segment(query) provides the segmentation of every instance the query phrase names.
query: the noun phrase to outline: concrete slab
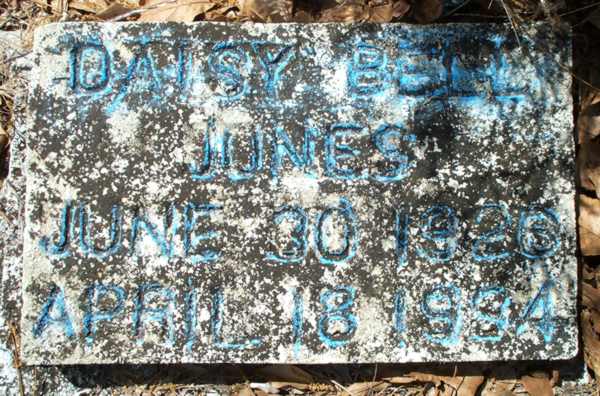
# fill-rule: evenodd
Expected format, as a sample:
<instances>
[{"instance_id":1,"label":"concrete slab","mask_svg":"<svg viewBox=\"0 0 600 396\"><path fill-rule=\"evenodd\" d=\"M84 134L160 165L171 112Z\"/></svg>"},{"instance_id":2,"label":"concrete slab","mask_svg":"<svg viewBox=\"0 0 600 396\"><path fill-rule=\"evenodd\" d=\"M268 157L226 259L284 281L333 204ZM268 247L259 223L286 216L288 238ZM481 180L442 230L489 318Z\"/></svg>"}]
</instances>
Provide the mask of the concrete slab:
<instances>
[{"instance_id":1,"label":"concrete slab","mask_svg":"<svg viewBox=\"0 0 600 396\"><path fill-rule=\"evenodd\" d=\"M472 25L433 26L325 24L319 25L133 24L52 24L37 32L29 106L33 126L27 137L22 334L24 361L33 364L242 362L339 363L567 359L577 354L574 165L569 66L570 38L554 36L546 26L531 27L518 45L508 26Z\"/></svg>"}]
</instances>

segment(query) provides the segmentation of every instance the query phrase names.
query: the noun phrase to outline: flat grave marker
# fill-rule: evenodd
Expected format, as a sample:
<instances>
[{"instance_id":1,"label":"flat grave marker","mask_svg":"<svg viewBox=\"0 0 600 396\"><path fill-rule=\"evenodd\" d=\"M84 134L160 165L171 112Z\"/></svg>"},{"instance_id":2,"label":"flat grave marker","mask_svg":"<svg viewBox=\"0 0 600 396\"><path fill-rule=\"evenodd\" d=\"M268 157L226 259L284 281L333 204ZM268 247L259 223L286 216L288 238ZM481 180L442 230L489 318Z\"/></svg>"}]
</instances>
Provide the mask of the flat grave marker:
<instances>
[{"instance_id":1,"label":"flat grave marker","mask_svg":"<svg viewBox=\"0 0 600 396\"><path fill-rule=\"evenodd\" d=\"M23 359L30 364L238 362L333 363L566 359L577 354L574 164L570 86L570 39L541 24L526 28L519 44L508 26L472 24L428 26L349 24L218 24L63 23L46 26L36 32L34 69L30 94L31 129L27 138L27 194L24 254Z\"/></svg>"}]
</instances>

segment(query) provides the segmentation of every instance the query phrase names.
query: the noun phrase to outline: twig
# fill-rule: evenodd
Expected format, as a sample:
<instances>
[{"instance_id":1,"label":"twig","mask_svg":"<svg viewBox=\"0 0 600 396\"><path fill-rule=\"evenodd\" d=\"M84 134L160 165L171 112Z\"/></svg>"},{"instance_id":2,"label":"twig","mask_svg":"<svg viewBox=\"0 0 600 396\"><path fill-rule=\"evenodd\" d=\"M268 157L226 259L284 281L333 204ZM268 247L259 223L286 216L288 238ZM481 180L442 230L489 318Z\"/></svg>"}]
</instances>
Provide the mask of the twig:
<instances>
[{"instance_id":1,"label":"twig","mask_svg":"<svg viewBox=\"0 0 600 396\"><path fill-rule=\"evenodd\" d=\"M374 372L372 380L373 383L375 383L377 375L378 366L377 362L375 365ZM368 392L367 396L371 396L372 394L373 386L370 386L368 390Z\"/></svg>"},{"instance_id":2,"label":"twig","mask_svg":"<svg viewBox=\"0 0 600 396\"><path fill-rule=\"evenodd\" d=\"M7 223L5 224L10 224L10 220L4 210L0 208L0 217Z\"/></svg>"},{"instance_id":3,"label":"twig","mask_svg":"<svg viewBox=\"0 0 600 396\"><path fill-rule=\"evenodd\" d=\"M22 366L20 358L20 340L15 325L11 323L9 326L11 335L11 339L13 346L13 364L17 372L19 391L20 396L24 396L25 394L23 381L21 369Z\"/></svg>"},{"instance_id":4,"label":"twig","mask_svg":"<svg viewBox=\"0 0 600 396\"><path fill-rule=\"evenodd\" d=\"M443 16L443 17L447 17L453 14L457 11L459 10L469 3L472 0L465 0L465 1L444 15Z\"/></svg>"},{"instance_id":5,"label":"twig","mask_svg":"<svg viewBox=\"0 0 600 396\"><path fill-rule=\"evenodd\" d=\"M560 14L558 15L561 17L573 14L578 12L584 10L598 6L600 6L600 2L598 2L573 10Z\"/></svg>"},{"instance_id":6,"label":"twig","mask_svg":"<svg viewBox=\"0 0 600 396\"><path fill-rule=\"evenodd\" d=\"M569 67L559 62L557 63L560 67L569 72L570 75L578 81L582 83L593 90L599 92L600 94L600 87L596 87L591 83L581 77L577 76L572 70L572 67Z\"/></svg>"},{"instance_id":7,"label":"twig","mask_svg":"<svg viewBox=\"0 0 600 396\"><path fill-rule=\"evenodd\" d=\"M492 19L507 19L507 17L503 15L489 15L473 13L458 13L454 15L459 17L464 17Z\"/></svg>"},{"instance_id":8,"label":"twig","mask_svg":"<svg viewBox=\"0 0 600 396\"><path fill-rule=\"evenodd\" d=\"M0 60L0 65L4 64L8 64L13 61L26 56L32 53L32 51L27 51L27 52L15 55L11 57L9 57L3 60Z\"/></svg>"},{"instance_id":9,"label":"twig","mask_svg":"<svg viewBox=\"0 0 600 396\"><path fill-rule=\"evenodd\" d=\"M546 17L551 18L552 16L552 12L551 7L547 4L546 0L539 0L542 7L542 10L546 16Z\"/></svg>"},{"instance_id":10,"label":"twig","mask_svg":"<svg viewBox=\"0 0 600 396\"><path fill-rule=\"evenodd\" d=\"M509 20L516 37L517 43L522 48L518 33L517 29L512 16L512 12L506 4L504 0L500 0L501 3Z\"/></svg>"},{"instance_id":11,"label":"twig","mask_svg":"<svg viewBox=\"0 0 600 396\"><path fill-rule=\"evenodd\" d=\"M458 385L456 389L456 392L458 392L461 387L462 387L465 382L466 377L463 376L462 379Z\"/></svg>"},{"instance_id":12,"label":"twig","mask_svg":"<svg viewBox=\"0 0 600 396\"><path fill-rule=\"evenodd\" d=\"M355 396L349 390L336 381L334 380L330 380L335 386L347 393L351 396Z\"/></svg>"},{"instance_id":13,"label":"twig","mask_svg":"<svg viewBox=\"0 0 600 396\"><path fill-rule=\"evenodd\" d=\"M0 124L0 159L3 159L3 155L5 150L9 143L10 138L8 133L4 130Z\"/></svg>"}]
</instances>

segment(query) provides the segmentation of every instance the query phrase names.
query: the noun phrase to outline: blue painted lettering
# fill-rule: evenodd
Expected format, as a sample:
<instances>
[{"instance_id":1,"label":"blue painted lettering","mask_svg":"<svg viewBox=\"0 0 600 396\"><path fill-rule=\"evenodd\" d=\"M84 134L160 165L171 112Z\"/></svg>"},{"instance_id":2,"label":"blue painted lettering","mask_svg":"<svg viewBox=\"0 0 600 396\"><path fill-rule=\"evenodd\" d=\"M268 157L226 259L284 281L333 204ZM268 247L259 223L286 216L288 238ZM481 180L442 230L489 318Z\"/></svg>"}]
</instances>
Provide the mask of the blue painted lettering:
<instances>
[{"instance_id":1,"label":"blue painted lettering","mask_svg":"<svg viewBox=\"0 0 600 396\"><path fill-rule=\"evenodd\" d=\"M214 46L208 59L209 69L211 73L219 84L221 90L218 94L221 99L229 101L238 100L247 94L249 87L246 75L251 67L250 59L246 51L242 49L238 44L223 42Z\"/></svg>"},{"instance_id":2,"label":"blue painted lettering","mask_svg":"<svg viewBox=\"0 0 600 396\"><path fill-rule=\"evenodd\" d=\"M421 237L432 247L428 248L418 246L416 250L418 255L427 259L433 263L440 263L450 261L454 255L458 245L457 235L458 229L458 219L453 209L445 205L434 205L425 212L421 217Z\"/></svg>"},{"instance_id":3,"label":"blue painted lettering","mask_svg":"<svg viewBox=\"0 0 600 396\"><path fill-rule=\"evenodd\" d=\"M79 234L80 248L83 253L98 258L103 259L112 255L118 252L122 245L123 234L122 225L122 215L119 205L113 205L111 211L111 222L109 234L109 239L110 241L105 248L97 248L92 238L92 225L89 219L88 211L86 206L84 203L80 202L78 210L79 214Z\"/></svg>"},{"instance_id":4,"label":"blue painted lettering","mask_svg":"<svg viewBox=\"0 0 600 396\"><path fill-rule=\"evenodd\" d=\"M346 198L341 198L338 206L330 207L324 210L318 217L314 233L318 256L321 263L327 265L334 265L347 263L355 256L358 245L358 221L351 204ZM336 249L331 246L331 237L325 228L326 221L333 221L333 216L339 216L343 223L342 246Z\"/></svg>"},{"instance_id":5,"label":"blue painted lettering","mask_svg":"<svg viewBox=\"0 0 600 396\"><path fill-rule=\"evenodd\" d=\"M169 257L173 257L173 251L172 238L177 233L178 227L178 220L177 211L174 204L170 204L165 210L163 218L162 232L158 231L157 227L153 222L148 219L144 209L140 208L136 210L132 221L131 232L131 252L135 254L137 241L141 233L141 229L145 231L159 248L162 256Z\"/></svg>"},{"instance_id":6,"label":"blue painted lettering","mask_svg":"<svg viewBox=\"0 0 600 396\"><path fill-rule=\"evenodd\" d=\"M177 48L177 71L176 75L178 84L181 88L185 88L189 79L191 69L192 61L192 54L188 50L189 43L186 41L179 41Z\"/></svg>"},{"instance_id":7,"label":"blue painted lettering","mask_svg":"<svg viewBox=\"0 0 600 396\"><path fill-rule=\"evenodd\" d=\"M290 263L298 263L303 261L307 253L307 226L308 218L303 209L297 206L283 206L274 213L274 223L280 226L285 219L295 223L290 236L291 248L278 252L268 252L265 259L287 264Z\"/></svg>"},{"instance_id":8,"label":"blue painted lettering","mask_svg":"<svg viewBox=\"0 0 600 396\"><path fill-rule=\"evenodd\" d=\"M193 249L201 242L217 238L221 235L219 231L209 230L205 233L198 235L194 233L197 223L199 217L210 218L210 214L218 210L222 210L222 206L213 204L209 204L201 205L190 202L184 207L184 235L183 240L185 257L190 257L192 264L216 261L222 255L218 251L210 249L204 249L195 254L192 254Z\"/></svg>"},{"instance_id":9,"label":"blue painted lettering","mask_svg":"<svg viewBox=\"0 0 600 396\"><path fill-rule=\"evenodd\" d=\"M192 179L198 181L210 181L216 176L216 161L215 154L217 150L214 146L213 140L215 133L215 121L214 117L209 117L207 121L207 127L203 141L203 159L201 165L199 166L194 162L188 164L189 171L192 175Z\"/></svg>"},{"instance_id":10,"label":"blue painted lettering","mask_svg":"<svg viewBox=\"0 0 600 396\"><path fill-rule=\"evenodd\" d=\"M68 247L70 235L71 220L74 214L74 208L71 201L67 200L64 207L61 212L59 238L58 242L51 242L50 237L45 236L40 239L39 246L42 252L48 256L52 256L60 258L68 257L70 254Z\"/></svg>"},{"instance_id":11,"label":"blue painted lettering","mask_svg":"<svg viewBox=\"0 0 600 396\"><path fill-rule=\"evenodd\" d=\"M137 339L137 344L142 344L144 340L145 325L150 322L157 322L164 328L166 325L166 346L173 346L175 339L174 315L175 293L169 288L163 287L159 284L155 283L145 284L139 286L135 299L133 317L133 334ZM155 308L150 306L159 304L162 303L162 307ZM151 303L154 299L154 304Z\"/></svg>"},{"instance_id":12,"label":"blue painted lettering","mask_svg":"<svg viewBox=\"0 0 600 396\"><path fill-rule=\"evenodd\" d=\"M198 293L196 289L192 288L191 279L188 279L187 282L190 289L185 295L184 299L185 307L185 348L187 351L191 351L197 339L196 330L197 323Z\"/></svg>"},{"instance_id":13,"label":"blue painted lettering","mask_svg":"<svg viewBox=\"0 0 600 396\"><path fill-rule=\"evenodd\" d=\"M293 329L292 333L293 343L294 358L298 359L299 358L302 346L302 340L304 332L304 307L302 295L297 289L292 290L293 301L292 324Z\"/></svg>"},{"instance_id":14,"label":"blue painted lettering","mask_svg":"<svg viewBox=\"0 0 600 396\"><path fill-rule=\"evenodd\" d=\"M394 329L396 334L400 337L399 346L402 348L406 347L406 343L402 337L406 329L406 308L405 295L403 291L398 291L394 297Z\"/></svg>"},{"instance_id":15,"label":"blue painted lettering","mask_svg":"<svg viewBox=\"0 0 600 396\"><path fill-rule=\"evenodd\" d=\"M399 271L405 267L407 263L409 239L409 230L410 218L408 214L398 209L394 209L394 230L395 242L396 264L397 262L396 269Z\"/></svg>"},{"instance_id":16,"label":"blue painted lettering","mask_svg":"<svg viewBox=\"0 0 600 396\"><path fill-rule=\"evenodd\" d=\"M395 77L397 82L399 95L416 96L439 97L444 96L448 92L447 88L448 72L444 64L445 54L445 48L440 48L431 44L429 36L427 44L417 45L409 41L399 41L398 50L403 54L396 61Z\"/></svg>"},{"instance_id":17,"label":"blue painted lettering","mask_svg":"<svg viewBox=\"0 0 600 396\"><path fill-rule=\"evenodd\" d=\"M141 92L151 92L157 100L163 97L162 84L159 71L157 70L156 63L150 53L150 49L152 42L146 38L142 38L137 44L138 46L131 61L129 62L126 76L121 82L117 94L107 109L108 114L114 113L120 106L126 95L132 90L134 85L138 85Z\"/></svg>"},{"instance_id":18,"label":"blue painted lettering","mask_svg":"<svg viewBox=\"0 0 600 396\"><path fill-rule=\"evenodd\" d=\"M49 326L60 326L66 337L71 338L75 336L71 319L68 313L63 292L62 289L57 286L53 286L36 320L32 330L34 338L39 338Z\"/></svg>"},{"instance_id":19,"label":"blue painted lettering","mask_svg":"<svg viewBox=\"0 0 600 396\"><path fill-rule=\"evenodd\" d=\"M97 283L85 289L86 305L83 320L83 334L86 342L89 346L93 344L97 328L97 323L101 321L109 321L122 312L124 307L125 291L122 287L115 285L105 285L101 283ZM113 305L110 309L100 309L101 303L109 295L113 296L115 301Z\"/></svg>"},{"instance_id":20,"label":"blue painted lettering","mask_svg":"<svg viewBox=\"0 0 600 396\"><path fill-rule=\"evenodd\" d=\"M257 128L251 140L251 152L249 158L249 163L240 169L236 169L234 162L234 150L232 142L233 139L231 134L228 130L224 131L222 153L222 165L224 169L229 170L229 179L235 182L249 179L262 170L263 166L264 149L263 146L263 137L261 129Z\"/></svg>"},{"instance_id":21,"label":"blue painted lettering","mask_svg":"<svg viewBox=\"0 0 600 396\"><path fill-rule=\"evenodd\" d=\"M82 89L85 91L96 91L104 89L108 85L110 78L110 67L111 61L109 53L99 40L92 40L81 44L77 44L72 47L69 54L69 87L75 91Z\"/></svg>"},{"instance_id":22,"label":"blue painted lettering","mask_svg":"<svg viewBox=\"0 0 600 396\"><path fill-rule=\"evenodd\" d=\"M560 247L560 221L557 213L551 209L532 206L521 211L517 235L517 240L520 254L530 259L541 259L553 256Z\"/></svg>"},{"instance_id":23,"label":"blue painted lettering","mask_svg":"<svg viewBox=\"0 0 600 396\"><path fill-rule=\"evenodd\" d=\"M222 331L223 319L222 315L223 305L223 293L221 290L217 290L212 294L211 317L211 330L213 343L218 349L233 350L241 350L259 348L262 344L262 340L259 338L254 338L247 340L235 342L230 342L224 341L221 333Z\"/></svg>"},{"instance_id":24,"label":"blue painted lettering","mask_svg":"<svg viewBox=\"0 0 600 396\"><path fill-rule=\"evenodd\" d=\"M429 321L431 326L431 330L425 333L425 337L432 342L447 347L454 345L458 342L462 328L463 322L461 310L461 291L455 285L450 284L436 286L432 289L425 292L422 297L421 310L424 315Z\"/></svg>"},{"instance_id":25,"label":"blue painted lettering","mask_svg":"<svg viewBox=\"0 0 600 396\"><path fill-rule=\"evenodd\" d=\"M486 333L485 335L474 335L470 337L477 341L481 341L497 343L501 340L505 333L508 325L508 321L509 309L511 301L510 297L503 287L495 287L493 286L480 289L475 294L472 300L472 304L474 311L475 322L482 323L487 327L483 329ZM489 309L484 310L484 307L490 307L493 309ZM499 307L495 309L494 303Z\"/></svg>"},{"instance_id":26,"label":"blue painted lettering","mask_svg":"<svg viewBox=\"0 0 600 396\"><path fill-rule=\"evenodd\" d=\"M386 70L387 64L387 56L383 50L377 46L364 43L359 43L353 50L352 60L349 65L348 70L348 89L352 96L359 98L365 98L383 92L389 84L388 74Z\"/></svg>"},{"instance_id":27,"label":"blue painted lettering","mask_svg":"<svg viewBox=\"0 0 600 396\"><path fill-rule=\"evenodd\" d=\"M505 204L501 203L499 204L487 204L482 206L475 218L475 224L478 226L487 218L495 221L499 213L500 217L497 224L488 231L482 233L474 237L472 249L472 256L475 261L480 262L492 262L504 259L512 255L507 249L498 249L496 244L501 243L507 239L507 234L512 224L512 219Z\"/></svg>"},{"instance_id":28,"label":"blue painted lettering","mask_svg":"<svg viewBox=\"0 0 600 396\"><path fill-rule=\"evenodd\" d=\"M277 89L283 71L290 62L295 56L295 54L292 46L263 42L252 42L251 45L255 53L258 58L264 72L263 77L265 84L266 90L270 97L277 98Z\"/></svg>"},{"instance_id":29,"label":"blue painted lettering","mask_svg":"<svg viewBox=\"0 0 600 396\"><path fill-rule=\"evenodd\" d=\"M407 133L403 127L399 125L384 124L373 134L372 139L375 146L380 153L384 156L385 160L392 162L394 164L392 168L387 169L378 175L372 177L379 182L396 182L406 178L416 166L414 162L409 160L409 156L398 147L400 144L405 142L409 147L414 146L416 142L416 135ZM392 143L392 139L396 139L396 144Z\"/></svg>"},{"instance_id":30,"label":"blue painted lettering","mask_svg":"<svg viewBox=\"0 0 600 396\"><path fill-rule=\"evenodd\" d=\"M546 280L542 285L539 290L526 306L519 320L516 333L518 337L525 332L531 324L542 334L545 344L551 343L556 332L554 309L554 300L552 290L554 287L554 282L550 280Z\"/></svg>"},{"instance_id":31,"label":"blue painted lettering","mask_svg":"<svg viewBox=\"0 0 600 396\"><path fill-rule=\"evenodd\" d=\"M318 131L309 127L305 129L302 154L298 153L288 134L280 127L275 128L275 135L272 142L273 148L273 155L271 169L271 173L274 178L277 178L283 166L283 158L288 157L294 167L302 169L309 176L314 176L314 171L311 169L315 160L315 150L316 140L318 136Z\"/></svg>"},{"instance_id":32,"label":"blue painted lettering","mask_svg":"<svg viewBox=\"0 0 600 396\"><path fill-rule=\"evenodd\" d=\"M365 133L362 127L356 124L344 123L338 123L333 125L325 139L325 172L326 176L343 180L352 180L363 179L367 177L366 169L359 173L346 165L341 167L338 161L343 160L353 159L360 154L359 150L355 149L344 143L339 143L337 139L347 139L351 137L362 137Z\"/></svg>"},{"instance_id":33,"label":"blue painted lettering","mask_svg":"<svg viewBox=\"0 0 600 396\"><path fill-rule=\"evenodd\" d=\"M356 290L350 286L339 286L332 290L326 290L321 293L320 299L323 309L318 321L318 335L320 340L329 348L337 348L348 344L356 331L358 323L356 316L351 311L356 295ZM336 327L335 331L331 330L336 323L341 324L343 329Z\"/></svg>"}]
</instances>

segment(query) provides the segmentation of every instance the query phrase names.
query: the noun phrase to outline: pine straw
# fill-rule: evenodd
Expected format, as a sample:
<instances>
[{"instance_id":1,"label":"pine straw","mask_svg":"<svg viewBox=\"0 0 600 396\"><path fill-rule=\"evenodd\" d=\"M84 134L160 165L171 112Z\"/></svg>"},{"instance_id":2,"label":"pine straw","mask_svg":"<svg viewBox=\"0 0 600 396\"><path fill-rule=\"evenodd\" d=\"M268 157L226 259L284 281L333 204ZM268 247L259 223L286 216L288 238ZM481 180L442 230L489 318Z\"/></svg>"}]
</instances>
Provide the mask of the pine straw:
<instances>
[{"instance_id":1,"label":"pine straw","mask_svg":"<svg viewBox=\"0 0 600 396\"><path fill-rule=\"evenodd\" d=\"M473 22L508 21L518 38L524 21L545 20L556 26L565 21L575 27L575 59L585 59L587 63L575 65L574 76L582 85L581 95L598 94L594 81L600 81L600 61L589 60L586 50L600 42L600 17L592 17L600 12L600 2L592 0L569 1L566 8L560 0L480 0L450 1L454 6L443 10L439 0L390 0L319 1L311 0L208 0L211 7L196 7L205 0L0 0L0 30L23 30L23 47L31 49L33 32L38 26L57 21L115 21L144 19L169 20L175 7L188 7L189 12L199 11L190 19L197 20L279 22L367 21L372 22ZM206 392L216 389L226 389L233 393L247 395L263 395L273 391L288 393L363 395L367 396L401 394L471 395L480 392L489 395L507 395L520 393L541 394L557 384L557 365L543 364L533 365L489 364L475 366L464 364L454 366L444 365L432 370L431 366L417 365L411 368L406 366L313 366L300 368L295 366L241 366L230 365L213 367L197 366L179 366L158 369L152 376L136 375L134 370L112 367L102 370L103 374L118 383L113 389L116 394L145 394L149 395ZM5 153L13 126L14 98L23 86L11 71L9 61L0 62L0 153ZM594 307L600 307L600 264L597 260L587 259L586 273L597 281L588 284L584 312L586 318L600 317ZM600 357L597 353L585 355L591 368L600 369ZM18 337L12 334L18 363ZM589 70L595 70L595 79L588 76ZM585 322L585 330L590 333L590 324ZM591 336L597 339L600 335L592 332Z\"/></svg>"}]
</instances>

